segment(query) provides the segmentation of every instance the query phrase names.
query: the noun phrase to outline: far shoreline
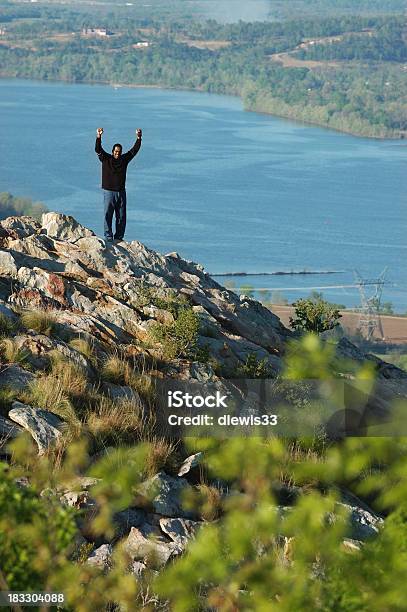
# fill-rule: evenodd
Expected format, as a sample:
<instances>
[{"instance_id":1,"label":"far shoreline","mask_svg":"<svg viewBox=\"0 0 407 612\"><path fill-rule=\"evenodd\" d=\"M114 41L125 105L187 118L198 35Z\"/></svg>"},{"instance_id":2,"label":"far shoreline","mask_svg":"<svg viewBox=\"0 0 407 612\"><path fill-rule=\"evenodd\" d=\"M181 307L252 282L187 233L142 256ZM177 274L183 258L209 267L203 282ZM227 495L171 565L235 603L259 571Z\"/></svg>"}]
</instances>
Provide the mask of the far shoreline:
<instances>
[{"instance_id":1,"label":"far shoreline","mask_svg":"<svg viewBox=\"0 0 407 612\"><path fill-rule=\"evenodd\" d=\"M407 140L401 136L390 135L384 136L379 136L353 132L349 130L336 128L322 123L312 122L282 114L272 113L265 110L246 108L243 100L240 95L231 93L225 93L221 94L214 92L209 92L201 88L192 88L172 87L167 85L157 84L121 83L111 81L85 80L76 81L65 79L44 79L32 77L25 77L13 76L5 74L0 71L0 80L32 81L36 81L40 83L61 83L75 85L100 85L112 87L114 89L126 88L129 89L157 89L165 91L173 91L203 93L210 95L227 96L239 99L242 104L242 111L250 113L255 113L276 118L299 125L316 127L333 132L350 136L360 139L365 138L382 142L389 141L393 142Z\"/></svg>"}]
</instances>

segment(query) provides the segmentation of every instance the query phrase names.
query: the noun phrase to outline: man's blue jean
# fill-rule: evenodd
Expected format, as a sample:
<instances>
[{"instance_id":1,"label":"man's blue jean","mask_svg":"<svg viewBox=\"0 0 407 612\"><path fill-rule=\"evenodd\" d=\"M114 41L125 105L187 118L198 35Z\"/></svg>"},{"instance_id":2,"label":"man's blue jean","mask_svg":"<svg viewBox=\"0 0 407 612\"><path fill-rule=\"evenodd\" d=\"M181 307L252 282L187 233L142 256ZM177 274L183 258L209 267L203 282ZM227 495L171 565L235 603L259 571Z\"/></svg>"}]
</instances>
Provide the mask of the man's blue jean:
<instances>
[{"instance_id":1,"label":"man's blue jean","mask_svg":"<svg viewBox=\"0 0 407 612\"><path fill-rule=\"evenodd\" d=\"M123 239L126 225L126 190L116 191L103 190L104 196L104 230L105 238L109 240L113 240L112 224L113 214L115 214L115 222L116 230L114 235L114 239Z\"/></svg>"}]
</instances>

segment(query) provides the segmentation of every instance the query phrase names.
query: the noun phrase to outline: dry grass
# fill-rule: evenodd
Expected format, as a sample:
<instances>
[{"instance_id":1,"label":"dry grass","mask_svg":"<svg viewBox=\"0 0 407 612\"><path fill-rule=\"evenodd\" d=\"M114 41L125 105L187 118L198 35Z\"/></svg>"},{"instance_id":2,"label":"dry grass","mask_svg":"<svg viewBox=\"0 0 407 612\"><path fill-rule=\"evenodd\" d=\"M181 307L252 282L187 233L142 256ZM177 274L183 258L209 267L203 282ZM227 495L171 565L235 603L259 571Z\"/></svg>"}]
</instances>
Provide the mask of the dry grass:
<instances>
[{"instance_id":1,"label":"dry grass","mask_svg":"<svg viewBox=\"0 0 407 612\"><path fill-rule=\"evenodd\" d=\"M137 391L141 397L151 404L155 396L154 386L150 376L144 372L139 372L125 359L116 354L107 357L101 369L101 377L105 380L112 383L120 385L125 385L130 387Z\"/></svg>"},{"instance_id":2,"label":"dry grass","mask_svg":"<svg viewBox=\"0 0 407 612\"><path fill-rule=\"evenodd\" d=\"M46 375L37 377L29 386L27 392L23 393L21 397L21 401L42 409L47 410L57 415L66 422L65 432L70 439L78 438L82 431L82 424L77 414L76 407L73 402L80 402L87 390L87 379L82 369L75 365L65 361L56 359L53 363L51 372Z\"/></svg>"},{"instance_id":3,"label":"dry grass","mask_svg":"<svg viewBox=\"0 0 407 612\"><path fill-rule=\"evenodd\" d=\"M24 403L49 411L59 416L64 420L77 420L76 414L67 394L61 382L56 378L52 376L46 375L37 378L30 384L28 390L22 394L21 399Z\"/></svg>"},{"instance_id":4,"label":"dry grass","mask_svg":"<svg viewBox=\"0 0 407 612\"><path fill-rule=\"evenodd\" d=\"M200 484L198 488L200 500L199 508L202 519L208 521L213 521L220 517L222 509L222 492L216 486L205 484Z\"/></svg>"},{"instance_id":5,"label":"dry grass","mask_svg":"<svg viewBox=\"0 0 407 612\"><path fill-rule=\"evenodd\" d=\"M56 360L52 365L51 376L57 379L65 392L72 399L81 399L86 395L87 391L88 383L85 371L79 366L70 362L62 360Z\"/></svg>"},{"instance_id":6,"label":"dry grass","mask_svg":"<svg viewBox=\"0 0 407 612\"><path fill-rule=\"evenodd\" d=\"M13 401L16 400L19 394L17 390L9 387L0 388L0 414L1 414L7 417Z\"/></svg>"},{"instance_id":7,"label":"dry grass","mask_svg":"<svg viewBox=\"0 0 407 612\"><path fill-rule=\"evenodd\" d=\"M16 342L11 338L3 338L0 345L1 353L2 357L6 363L11 363L24 364L30 356L30 353L27 349L17 348Z\"/></svg>"},{"instance_id":8,"label":"dry grass","mask_svg":"<svg viewBox=\"0 0 407 612\"><path fill-rule=\"evenodd\" d=\"M104 396L99 396L99 403L87 412L85 419L87 428L97 449L125 444L134 444L142 438L143 432L146 427L146 420L143 413L142 408L132 401L128 400L114 401Z\"/></svg>"},{"instance_id":9,"label":"dry grass","mask_svg":"<svg viewBox=\"0 0 407 612\"><path fill-rule=\"evenodd\" d=\"M171 473L175 471L178 465L175 454L177 447L176 443L167 441L163 438L150 438L149 440L143 431L143 439L150 444L144 467L144 476L148 478L153 476L163 469L168 472Z\"/></svg>"},{"instance_id":10,"label":"dry grass","mask_svg":"<svg viewBox=\"0 0 407 612\"><path fill-rule=\"evenodd\" d=\"M115 384L124 385L128 385L128 382L131 378L131 369L129 364L127 361L116 354L107 357L102 366L101 371L101 375L103 379L107 381Z\"/></svg>"},{"instance_id":11,"label":"dry grass","mask_svg":"<svg viewBox=\"0 0 407 612\"><path fill-rule=\"evenodd\" d=\"M84 339L79 337L72 340L67 344L75 350L83 355L88 361L94 365L96 365L97 359L94 345L90 342Z\"/></svg>"},{"instance_id":12,"label":"dry grass","mask_svg":"<svg viewBox=\"0 0 407 612\"><path fill-rule=\"evenodd\" d=\"M55 332L56 325L56 321L54 315L50 311L42 310L26 310L22 312L21 317L21 322L23 326L27 329L32 329L38 333L50 336Z\"/></svg>"},{"instance_id":13,"label":"dry grass","mask_svg":"<svg viewBox=\"0 0 407 612\"><path fill-rule=\"evenodd\" d=\"M294 470L295 464L300 465L324 463L324 455L322 450L313 448L312 440L308 446L303 444L300 440L297 440L292 442L287 442L286 451L286 468L282 466L278 477L279 481L288 487L295 486L300 484L303 488L311 488L318 484L314 478L310 481L298 483L294 475L295 469Z\"/></svg>"}]
</instances>

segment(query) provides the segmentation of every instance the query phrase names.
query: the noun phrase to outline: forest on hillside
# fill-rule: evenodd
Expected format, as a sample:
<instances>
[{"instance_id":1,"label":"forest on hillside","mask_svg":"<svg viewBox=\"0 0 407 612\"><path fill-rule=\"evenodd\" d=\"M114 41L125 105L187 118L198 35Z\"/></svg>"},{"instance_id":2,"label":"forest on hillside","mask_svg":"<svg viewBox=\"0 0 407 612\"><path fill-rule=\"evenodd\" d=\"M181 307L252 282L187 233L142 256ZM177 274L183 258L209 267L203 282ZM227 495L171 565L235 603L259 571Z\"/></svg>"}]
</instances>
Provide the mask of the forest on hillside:
<instances>
[{"instance_id":1,"label":"forest on hillside","mask_svg":"<svg viewBox=\"0 0 407 612\"><path fill-rule=\"evenodd\" d=\"M155 18L129 19L119 10L96 14L72 8L59 8L48 5L41 6L4 4L1 17L5 30L0 48L1 76L36 79L154 85L171 88L187 89L240 96L246 109L270 113L366 136L381 137L401 137L407 130L407 72L403 63L407 58L405 18L400 16L348 16L269 22L222 24L212 20L173 19L165 22ZM83 28L106 28L112 32L111 36L83 36ZM295 59L294 65L287 66L273 57L282 52ZM316 39L312 47L297 49L309 39ZM138 41L149 43L145 48L137 48ZM330 44L318 40L334 37ZM307 60L314 60L311 68Z\"/></svg>"},{"instance_id":2,"label":"forest on hillside","mask_svg":"<svg viewBox=\"0 0 407 612\"><path fill-rule=\"evenodd\" d=\"M79 82L97 82L162 86L167 88L186 89L241 96L246 109L270 113L362 135L376 137L401 137L407 130L407 70L406 21L404 16L348 16L268 22L221 24L213 20L174 19L169 21L153 19L130 20L120 11L112 11L98 14L48 6L1 5L0 20L6 31L1 38L0 53L1 76ZM112 36L83 36L83 28L108 28ZM284 54L290 63L281 61L277 54ZM136 46L139 41L147 43L146 47Z\"/></svg>"}]
</instances>

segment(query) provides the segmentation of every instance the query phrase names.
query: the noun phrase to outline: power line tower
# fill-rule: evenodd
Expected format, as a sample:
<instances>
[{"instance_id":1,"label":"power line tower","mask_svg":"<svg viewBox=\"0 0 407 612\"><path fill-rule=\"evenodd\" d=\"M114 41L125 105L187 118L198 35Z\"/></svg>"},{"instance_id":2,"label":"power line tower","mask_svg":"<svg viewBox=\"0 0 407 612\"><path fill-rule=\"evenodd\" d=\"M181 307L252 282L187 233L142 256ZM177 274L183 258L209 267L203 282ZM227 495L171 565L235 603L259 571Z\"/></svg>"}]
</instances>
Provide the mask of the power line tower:
<instances>
[{"instance_id":1,"label":"power line tower","mask_svg":"<svg viewBox=\"0 0 407 612\"><path fill-rule=\"evenodd\" d=\"M377 328L382 340L385 340L380 314L380 309L382 292L385 281L385 277L387 270L387 266L378 277L374 279L364 279L356 269L355 272L355 278L360 292L361 302L360 314L358 328L367 340L371 340Z\"/></svg>"}]
</instances>

